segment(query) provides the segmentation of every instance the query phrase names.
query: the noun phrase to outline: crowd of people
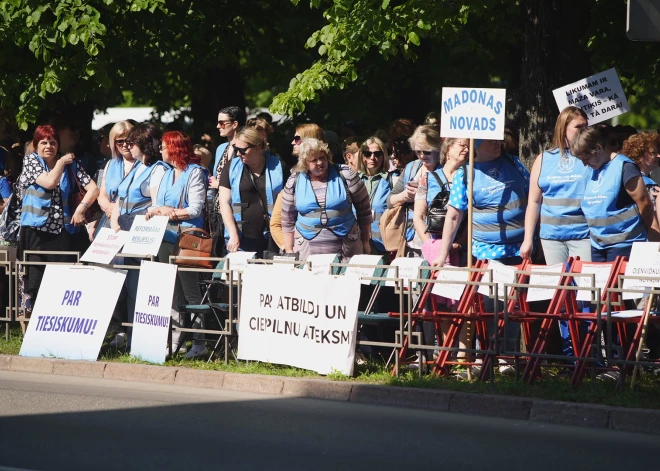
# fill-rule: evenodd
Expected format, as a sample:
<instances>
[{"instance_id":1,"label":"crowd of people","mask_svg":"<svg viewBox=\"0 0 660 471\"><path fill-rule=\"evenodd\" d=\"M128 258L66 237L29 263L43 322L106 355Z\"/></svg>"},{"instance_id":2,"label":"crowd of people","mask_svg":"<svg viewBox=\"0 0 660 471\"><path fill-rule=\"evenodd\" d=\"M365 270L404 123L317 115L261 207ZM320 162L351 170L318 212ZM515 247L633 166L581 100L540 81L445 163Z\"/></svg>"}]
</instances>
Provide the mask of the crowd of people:
<instances>
[{"instance_id":1,"label":"crowd of people","mask_svg":"<svg viewBox=\"0 0 660 471\"><path fill-rule=\"evenodd\" d=\"M379 254L386 264L397 257L421 257L434 266L466 266L468 249L476 260L496 260L506 265L518 265L524 258L556 265L575 255L586 261L611 261L619 255L628 256L635 241L660 241L657 206L660 140L658 133L604 125L588 127L585 112L570 105L557 118L552 144L535 159L530 171L517 156L517 145L511 131L504 140L474 140L473 243L468 247L466 222L468 205L468 139L440 138L438 114L432 112L419 127L406 118L395 121L387 130L360 137L348 126L340 149L337 134L310 122L298 125L291 141L293 159L282 158L268 143L274 126L266 114L248 120L244 109L232 105L219 111L216 128L224 142L214 149L206 141L194 146L190 137L179 130L162 133L154 124L122 121L104 129L100 142L107 147L107 159L97 164L77 152L69 129L57 122L39 126L28 144L20 171L12 186L0 179L0 194L4 200L0 234L7 243L17 243L20 258L25 251L83 251L103 227L128 230L136 215L165 216L170 220L157 260L168 263L181 228L208 229L213 239L213 257L237 251L257 252L257 258L286 253L305 261L311 254L336 254L344 263L356 254ZM195 273L179 272L173 304L200 304L202 296ZM45 267L31 264L20 284L21 307L29 314ZM118 320L132 322L139 272L130 269L117 311ZM194 359L207 354L204 337L197 333L187 356ZM122 348L130 344L130 331L118 331L111 344ZM399 232L385 231L384 223L398 217L404 221ZM97 201L102 217L88 222L86 216ZM60 261L61 255L32 255L31 260ZM82 188L87 193L74 207L72 195ZM139 265L140 260L127 258L126 265ZM516 342L516 325L508 336ZM425 337L425 343L433 342L433 332ZM568 329L561 327L562 336L567 340Z\"/></svg>"}]
</instances>

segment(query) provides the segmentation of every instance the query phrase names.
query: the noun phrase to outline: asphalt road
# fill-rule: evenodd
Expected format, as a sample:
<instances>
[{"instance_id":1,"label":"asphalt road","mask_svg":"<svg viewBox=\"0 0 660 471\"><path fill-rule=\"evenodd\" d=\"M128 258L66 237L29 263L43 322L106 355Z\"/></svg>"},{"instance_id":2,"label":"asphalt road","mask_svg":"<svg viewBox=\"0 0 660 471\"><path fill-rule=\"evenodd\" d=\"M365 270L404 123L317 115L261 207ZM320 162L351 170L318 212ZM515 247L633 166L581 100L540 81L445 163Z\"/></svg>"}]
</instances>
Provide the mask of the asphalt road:
<instances>
[{"instance_id":1,"label":"asphalt road","mask_svg":"<svg viewBox=\"0 0 660 471\"><path fill-rule=\"evenodd\" d=\"M410 469L511 470L528 469L534 471L576 469L599 470L636 470L657 469L660 452L660 437L605 430L537 424L527 422L306 399L285 399L262 395L127 382L0 371L0 469L59 470L89 470L174 469L180 471L203 469L370 470Z\"/></svg>"}]
</instances>

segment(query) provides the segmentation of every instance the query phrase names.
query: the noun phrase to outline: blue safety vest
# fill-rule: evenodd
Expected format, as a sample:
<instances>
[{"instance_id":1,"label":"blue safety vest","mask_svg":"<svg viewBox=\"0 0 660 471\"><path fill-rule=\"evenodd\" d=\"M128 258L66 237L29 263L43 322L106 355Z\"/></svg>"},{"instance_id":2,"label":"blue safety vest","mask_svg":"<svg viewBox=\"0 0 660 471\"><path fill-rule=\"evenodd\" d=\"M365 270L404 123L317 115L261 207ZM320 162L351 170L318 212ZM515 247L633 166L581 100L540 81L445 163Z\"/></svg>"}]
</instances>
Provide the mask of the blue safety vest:
<instances>
[{"instance_id":1,"label":"blue safety vest","mask_svg":"<svg viewBox=\"0 0 660 471\"><path fill-rule=\"evenodd\" d=\"M605 249L631 246L633 242L647 240L647 233L639 213L636 203L632 202L627 206L622 208L617 208L617 202L622 186L622 172L624 163L633 161L618 153L615 158L598 169L592 169L586 185L584 198L581 206L590 228L592 246L598 249Z\"/></svg>"},{"instance_id":2,"label":"blue safety vest","mask_svg":"<svg viewBox=\"0 0 660 471\"><path fill-rule=\"evenodd\" d=\"M120 183L124 180L124 171L126 163L122 157L110 159L107 170L104 175L105 188L110 202L114 202L117 198L117 194ZM131 170L141 163L137 160L131 164Z\"/></svg>"},{"instance_id":3,"label":"blue safety vest","mask_svg":"<svg viewBox=\"0 0 660 471\"><path fill-rule=\"evenodd\" d=\"M422 165L421 161L418 159L408 163L404 169L403 178L404 189L409 181L418 173ZM407 220L412 223L414 214L414 205L411 203L407 203L404 205L407 209ZM413 240L415 233L414 225L408 224L406 231L406 240L409 241Z\"/></svg>"},{"instance_id":4,"label":"blue safety vest","mask_svg":"<svg viewBox=\"0 0 660 471\"><path fill-rule=\"evenodd\" d=\"M174 208L182 208L184 209L189 207L188 194L190 177L197 168L204 174L204 170L202 166L197 164L191 164L179 175L178 179L174 180L175 173L175 169L171 168L165 172L158 190L157 199L158 206L168 206ZM178 235L178 225L179 223L182 229L189 228L204 228L204 211L198 217L173 223L168 223L164 238L165 242L175 243Z\"/></svg>"},{"instance_id":5,"label":"blue safety vest","mask_svg":"<svg viewBox=\"0 0 660 471\"><path fill-rule=\"evenodd\" d=\"M352 210L352 205L348 198L348 190L347 185L340 173L341 169L334 165L330 165L327 180L325 207L321 208L315 194L307 172L297 173L295 187L295 204L298 214L296 229L306 240L312 240L322 229L328 229L337 237L345 237L351 230L356 220Z\"/></svg>"},{"instance_id":6,"label":"blue safety vest","mask_svg":"<svg viewBox=\"0 0 660 471\"><path fill-rule=\"evenodd\" d=\"M282 190L284 184L282 165L278 157L271 154L265 154L266 191L267 207L268 217L272 216L273 207L278 195ZM238 230L239 238L242 237L240 229L242 223L242 209L248 205L241 202L240 187L240 182L245 166L240 157L235 157L230 161L229 173L233 214ZM264 237L268 237L270 230L269 226L267 223L264 232ZM224 236L227 241L230 237L230 235L225 224Z\"/></svg>"},{"instance_id":7,"label":"blue safety vest","mask_svg":"<svg viewBox=\"0 0 660 471\"><path fill-rule=\"evenodd\" d=\"M120 208L120 214L145 214L148 207L152 206L152 199L150 194L144 194L142 190L143 186L148 186L152 173L160 166L164 167L166 171L170 166L161 161L156 161L138 175L137 170L143 165L141 162L137 163L131 171L128 177L123 180L118 188L118 193Z\"/></svg>"},{"instance_id":8,"label":"blue safety vest","mask_svg":"<svg viewBox=\"0 0 660 471\"><path fill-rule=\"evenodd\" d=\"M527 204L526 181L524 177L516 167L513 157L505 154L494 160L486 162L475 162L473 206L473 236L476 241L497 245L523 242L524 234L524 221ZM469 165L466 169L469 173Z\"/></svg>"},{"instance_id":9,"label":"blue safety vest","mask_svg":"<svg viewBox=\"0 0 660 471\"><path fill-rule=\"evenodd\" d=\"M581 205L587 178L590 173L590 168L584 165L566 150L564 158L558 149L543 152L538 184L543 194L543 200L540 213L540 238L548 240L574 240L585 239L589 237L589 229Z\"/></svg>"},{"instance_id":10,"label":"blue safety vest","mask_svg":"<svg viewBox=\"0 0 660 471\"><path fill-rule=\"evenodd\" d=\"M389 175L387 177L381 178L373 191L370 195L370 202L373 216L373 220L371 226L371 240L376 248L381 251L385 251L385 249L379 227L379 222L384 212L387 208L387 199L391 190ZM368 177L366 174L361 178L364 182Z\"/></svg>"},{"instance_id":11,"label":"blue safety vest","mask_svg":"<svg viewBox=\"0 0 660 471\"><path fill-rule=\"evenodd\" d=\"M38 227L42 227L46 225L49 213L52 203L52 199L54 190L45 188L39 185L35 182L29 186L24 191L22 201L22 209L20 222L21 226ZM59 185L61 196L64 221L64 228L70 233L75 233L78 229L71 222L72 213L69 202L69 198L72 185L69 179L69 169L67 166L61 176ZM50 170L42 158L34 152L30 157L36 158L44 169L47 174ZM77 171L77 162L75 161L71 164L74 175Z\"/></svg>"}]
</instances>

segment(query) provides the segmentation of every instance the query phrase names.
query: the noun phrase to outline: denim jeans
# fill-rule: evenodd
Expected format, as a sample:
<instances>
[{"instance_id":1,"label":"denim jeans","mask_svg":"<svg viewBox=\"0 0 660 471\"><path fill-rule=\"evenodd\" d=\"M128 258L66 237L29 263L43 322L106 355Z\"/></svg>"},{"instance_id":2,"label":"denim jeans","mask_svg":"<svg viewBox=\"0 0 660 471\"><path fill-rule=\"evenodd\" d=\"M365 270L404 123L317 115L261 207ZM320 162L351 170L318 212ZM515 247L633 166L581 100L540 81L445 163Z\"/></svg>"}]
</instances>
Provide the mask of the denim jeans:
<instances>
[{"instance_id":1,"label":"denim jeans","mask_svg":"<svg viewBox=\"0 0 660 471\"><path fill-rule=\"evenodd\" d=\"M592 258L592 262L610 262L614 261L617 256L622 256L629 257L633 245L631 245L624 247L617 247L605 249L598 249L594 247L591 248Z\"/></svg>"}]
</instances>

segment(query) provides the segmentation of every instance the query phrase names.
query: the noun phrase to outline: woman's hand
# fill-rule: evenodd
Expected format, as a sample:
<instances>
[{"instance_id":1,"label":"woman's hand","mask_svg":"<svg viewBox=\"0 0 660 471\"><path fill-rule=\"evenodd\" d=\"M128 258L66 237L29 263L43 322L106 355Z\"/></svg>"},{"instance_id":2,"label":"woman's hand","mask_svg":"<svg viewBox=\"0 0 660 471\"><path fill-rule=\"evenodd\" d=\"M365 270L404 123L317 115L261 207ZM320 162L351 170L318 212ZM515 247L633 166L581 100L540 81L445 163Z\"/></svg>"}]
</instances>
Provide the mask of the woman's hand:
<instances>
[{"instance_id":1,"label":"woman's hand","mask_svg":"<svg viewBox=\"0 0 660 471\"><path fill-rule=\"evenodd\" d=\"M369 241L364 241L362 242L363 248L363 254L370 255L371 253L371 246Z\"/></svg>"},{"instance_id":2,"label":"woman's hand","mask_svg":"<svg viewBox=\"0 0 660 471\"><path fill-rule=\"evenodd\" d=\"M70 164L75 160L75 156L73 153L70 153L63 155L59 160L58 162L61 162L63 166Z\"/></svg>"},{"instance_id":3,"label":"woman's hand","mask_svg":"<svg viewBox=\"0 0 660 471\"><path fill-rule=\"evenodd\" d=\"M75 212L72 217L71 221L74 226L79 226L86 223L85 215L86 207L81 204L77 208Z\"/></svg>"},{"instance_id":4,"label":"woman's hand","mask_svg":"<svg viewBox=\"0 0 660 471\"><path fill-rule=\"evenodd\" d=\"M533 242L526 240L524 240L521 246L520 251L520 255L522 259L527 260L531 260L532 253L533 249Z\"/></svg>"},{"instance_id":5,"label":"woman's hand","mask_svg":"<svg viewBox=\"0 0 660 471\"><path fill-rule=\"evenodd\" d=\"M459 251L462 247L463 246L459 243L453 242L450 248L450 253L455 253Z\"/></svg>"},{"instance_id":6,"label":"woman's hand","mask_svg":"<svg viewBox=\"0 0 660 471\"><path fill-rule=\"evenodd\" d=\"M434 267L443 267L445 263L445 258L441 257L443 256L437 256L431 263L431 265Z\"/></svg>"},{"instance_id":7,"label":"woman's hand","mask_svg":"<svg viewBox=\"0 0 660 471\"><path fill-rule=\"evenodd\" d=\"M109 203L106 207L104 211L104 212L107 217L107 218L111 218L112 213L116 205L116 203Z\"/></svg>"},{"instance_id":8,"label":"woman's hand","mask_svg":"<svg viewBox=\"0 0 660 471\"><path fill-rule=\"evenodd\" d=\"M231 235L227 244L227 249L231 252L237 252L240 246L240 240L238 236L239 235Z\"/></svg>"},{"instance_id":9,"label":"woman's hand","mask_svg":"<svg viewBox=\"0 0 660 471\"><path fill-rule=\"evenodd\" d=\"M219 187L219 179L214 176L211 176L209 179L209 188L218 189Z\"/></svg>"},{"instance_id":10,"label":"woman's hand","mask_svg":"<svg viewBox=\"0 0 660 471\"><path fill-rule=\"evenodd\" d=\"M89 241L93 243L94 238L94 234L96 230L98 224L98 220L87 224L86 229L88 233Z\"/></svg>"}]
</instances>

